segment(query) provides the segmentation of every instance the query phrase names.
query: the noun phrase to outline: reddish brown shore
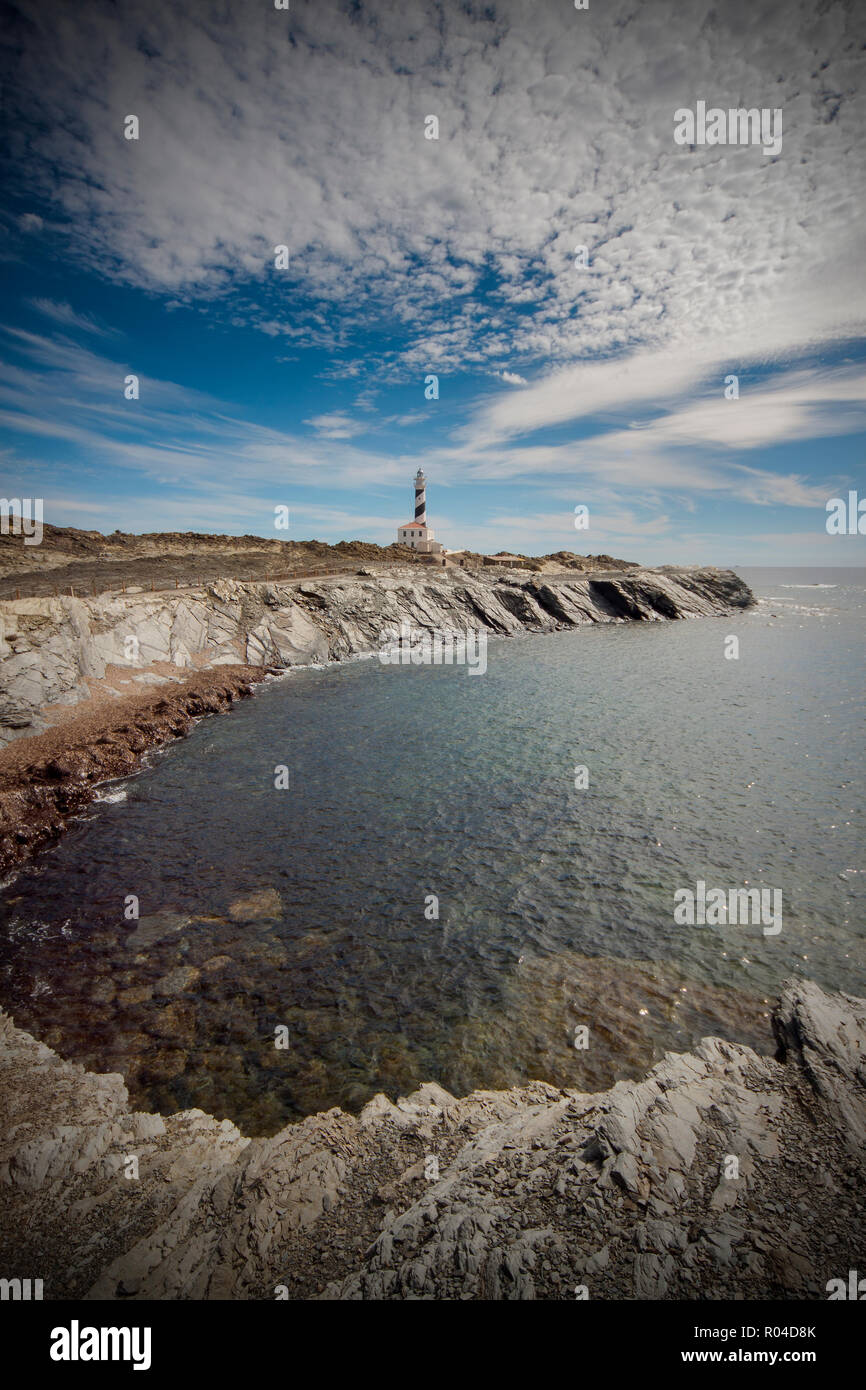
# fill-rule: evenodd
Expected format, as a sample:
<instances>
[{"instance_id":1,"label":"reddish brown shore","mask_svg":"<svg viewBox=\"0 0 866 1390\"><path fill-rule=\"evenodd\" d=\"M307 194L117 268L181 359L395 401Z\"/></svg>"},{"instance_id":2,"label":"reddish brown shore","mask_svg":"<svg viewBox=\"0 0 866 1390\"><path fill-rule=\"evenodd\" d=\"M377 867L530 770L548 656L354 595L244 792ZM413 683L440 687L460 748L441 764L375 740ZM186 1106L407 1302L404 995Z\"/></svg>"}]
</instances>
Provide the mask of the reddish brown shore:
<instances>
[{"instance_id":1,"label":"reddish brown shore","mask_svg":"<svg viewBox=\"0 0 866 1390\"><path fill-rule=\"evenodd\" d=\"M98 783L135 772L147 750L188 734L198 718L219 712L251 693L255 682L264 678L264 668L239 664L198 671L172 688L160 686L138 693L109 698L100 690L76 707L56 711L56 722L38 735L17 739L0 749L0 873L6 873L63 834L68 822L94 800Z\"/></svg>"}]
</instances>

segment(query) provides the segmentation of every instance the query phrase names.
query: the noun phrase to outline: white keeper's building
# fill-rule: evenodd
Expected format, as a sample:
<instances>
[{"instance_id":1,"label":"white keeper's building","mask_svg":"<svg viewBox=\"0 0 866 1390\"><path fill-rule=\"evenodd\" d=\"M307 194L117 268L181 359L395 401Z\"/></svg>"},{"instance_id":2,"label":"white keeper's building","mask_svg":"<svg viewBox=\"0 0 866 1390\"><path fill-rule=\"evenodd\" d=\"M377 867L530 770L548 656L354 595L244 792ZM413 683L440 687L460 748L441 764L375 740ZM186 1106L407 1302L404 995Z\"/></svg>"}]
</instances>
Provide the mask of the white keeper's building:
<instances>
[{"instance_id":1,"label":"white keeper's building","mask_svg":"<svg viewBox=\"0 0 866 1390\"><path fill-rule=\"evenodd\" d=\"M445 549L441 543L435 540L433 530L426 525L426 478L421 468L419 468L414 481L415 499L415 511L414 520L405 523L398 528L397 541L417 551L430 554L443 554Z\"/></svg>"}]
</instances>

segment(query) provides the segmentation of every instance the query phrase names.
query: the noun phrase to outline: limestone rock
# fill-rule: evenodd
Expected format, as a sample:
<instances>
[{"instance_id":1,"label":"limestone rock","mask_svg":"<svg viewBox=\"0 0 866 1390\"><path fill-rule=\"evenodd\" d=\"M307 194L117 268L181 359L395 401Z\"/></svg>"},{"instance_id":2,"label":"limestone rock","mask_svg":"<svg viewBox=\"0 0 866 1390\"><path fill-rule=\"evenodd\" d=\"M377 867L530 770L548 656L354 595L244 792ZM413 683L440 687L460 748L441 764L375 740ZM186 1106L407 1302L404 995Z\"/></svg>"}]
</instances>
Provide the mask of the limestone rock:
<instances>
[{"instance_id":1,"label":"limestone rock","mask_svg":"<svg viewBox=\"0 0 866 1390\"><path fill-rule=\"evenodd\" d=\"M246 1139L233 1124L193 1110L163 1117L131 1112L121 1077L94 1075L62 1060L0 1014L0 1167L6 1248L24 1268L37 1250L48 1297L132 1298L273 1298L280 1284L294 1297L498 1299L571 1298L582 1283L592 1299L824 1298L828 1279L846 1276L862 1251L863 1145L853 1142L866 1126L866 1002L795 980L785 988L773 1022L787 1061L760 1056L747 1047L706 1038L691 1055L669 1054L643 1078L592 1096L535 1082L506 1092L477 1092L459 1100L431 1082L406 1098L374 1097L357 1117L334 1109L287 1126L272 1138ZM184 1031L183 997L164 1005L169 1039ZM183 1047L172 1040L162 1059L168 1076L183 1065ZM124 1177L129 1155L138 1156L139 1180ZM726 1157L739 1155L738 1177L726 1176Z\"/></svg>"}]
</instances>

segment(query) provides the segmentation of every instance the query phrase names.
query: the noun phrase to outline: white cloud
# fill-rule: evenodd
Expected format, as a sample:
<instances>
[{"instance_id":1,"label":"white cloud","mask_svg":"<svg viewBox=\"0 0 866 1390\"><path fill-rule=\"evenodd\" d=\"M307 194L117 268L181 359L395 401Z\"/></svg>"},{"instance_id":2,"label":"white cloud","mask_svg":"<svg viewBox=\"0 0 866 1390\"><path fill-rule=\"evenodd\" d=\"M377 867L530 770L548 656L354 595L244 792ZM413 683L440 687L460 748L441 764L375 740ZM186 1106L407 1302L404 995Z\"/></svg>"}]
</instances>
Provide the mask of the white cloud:
<instances>
[{"instance_id":1,"label":"white cloud","mask_svg":"<svg viewBox=\"0 0 866 1390\"><path fill-rule=\"evenodd\" d=\"M435 24L420 5L344 8L327 0L284 13L265 5L208 12L170 0L121 14L109 0L92 0L85 23L76 9L33 13L38 40L24 45L19 93L29 112L43 98L49 118L34 135L32 181L58 201L75 253L97 272L184 298L240 293L233 310L270 333L305 343L334 341L335 325L301 305L308 293L340 307L341 327L362 330L374 305L409 332L409 341L385 354L386 362L449 371L484 365L517 373L522 363L567 364L600 353L671 350L670 371L689 378L693 352L717 362L708 338L748 355L785 354L842 336L863 323L864 292L857 248L864 170L853 154L864 134L863 102L851 53L858 36L853 11L795 0L784 8L611 1L597 13L504 0L493 8L439 7ZM673 144L673 112L702 93L719 102L784 108L784 152L774 161L755 148L709 147L692 153ZM480 311L475 297L482 275L492 279L497 320ZM122 119L131 110L141 117L141 140L122 139ZM273 270L273 247L284 241L292 250L290 271ZM440 140L424 140L424 117L439 115ZM575 246L589 247L589 269L574 269Z\"/></svg>"},{"instance_id":2,"label":"white cloud","mask_svg":"<svg viewBox=\"0 0 866 1390\"><path fill-rule=\"evenodd\" d=\"M315 416L303 422L313 428L320 437L333 440L348 439L369 429L369 424L352 420L348 415L338 412Z\"/></svg>"}]
</instances>

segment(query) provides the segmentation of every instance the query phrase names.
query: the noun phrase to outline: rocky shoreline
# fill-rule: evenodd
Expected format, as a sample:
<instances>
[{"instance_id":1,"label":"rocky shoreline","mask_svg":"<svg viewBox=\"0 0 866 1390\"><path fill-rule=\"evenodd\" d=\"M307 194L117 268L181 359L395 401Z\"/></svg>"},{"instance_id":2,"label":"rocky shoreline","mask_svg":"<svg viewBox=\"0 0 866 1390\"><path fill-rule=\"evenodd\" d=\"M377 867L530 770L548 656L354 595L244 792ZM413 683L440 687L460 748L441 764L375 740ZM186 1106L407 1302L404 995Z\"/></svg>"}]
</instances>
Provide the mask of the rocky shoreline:
<instances>
[{"instance_id":1,"label":"rocky shoreline","mask_svg":"<svg viewBox=\"0 0 866 1390\"><path fill-rule=\"evenodd\" d=\"M0 1014L0 1177L5 1215L0 1234L0 1265L7 1277L43 1278L45 1298L138 1299L827 1299L827 1283L863 1266L863 1196L866 1162L866 1002L801 980L787 983L773 1016L777 1058L710 1037L687 1055L669 1053L645 1077L593 1095L538 1083L456 1099L432 1082L396 1104L379 1094L355 1117L335 1108L286 1127L270 1139L246 1139L233 1124L193 1110L165 1116L133 1112L120 1075L96 1075L62 1059Z\"/></svg>"},{"instance_id":2,"label":"rocky shoreline","mask_svg":"<svg viewBox=\"0 0 866 1390\"><path fill-rule=\"evenodd\" d=\"M222 580L187 591L28 599L0 602L0 765L0 874L52 841L95 796L98 782L134 772L144 751L188 732L196 718L228 707L270 671L349 658L374 651L383 634L407 622L415 631L479 631L500 636L576 628L586 624L655 621L726 614L755 603L749 588L732 573L713 569L628 570L618 573L535 575L528 572L453 571L437 573L415 566L406 570L279 584Z\"/></svg>"},{"instance_id":3,"label":"rocky shoreline","mask_svg":"<svg viewBox=\"0 0 866 1390\"><path fill-rule=\"evenodd\" d=\"M255 680L263 678L261 669L239 666L197 673L174 686L112 701L87 701L74 715L36 735L7 745L0 753L0 872L5 874L54 841L96 797L100 783L136 772L147 750L188 734L199 718L222 711L252 692Z\"/></svg>"}]
</instances>

